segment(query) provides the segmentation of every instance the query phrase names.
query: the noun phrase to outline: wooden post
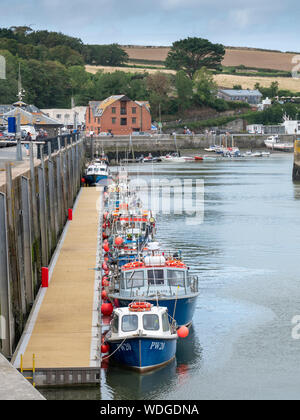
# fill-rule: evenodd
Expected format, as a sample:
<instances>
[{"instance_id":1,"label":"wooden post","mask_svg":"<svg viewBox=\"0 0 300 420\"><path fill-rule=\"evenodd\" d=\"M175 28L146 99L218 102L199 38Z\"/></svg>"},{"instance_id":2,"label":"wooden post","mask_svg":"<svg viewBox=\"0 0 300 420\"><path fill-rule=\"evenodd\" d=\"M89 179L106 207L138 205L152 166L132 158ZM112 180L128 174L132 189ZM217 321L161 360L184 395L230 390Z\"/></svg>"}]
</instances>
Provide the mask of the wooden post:
<instances>
[{"instance_id":1,"label":"wooden post","mask_svg":"<svg viewBox=\"0 0 300 420\"><path fill-rule=\"evenodd\" d=\"M27 312L30 308L30 305L33 303L34 299L33 272L32 271L32 248L31 225L32 221L30 204L29 183L29 179L22 176L21 179L22 210L22 220L23 240L22 244L23 250L24 274L25 284L26 300Z\"/></svg>"},{"instance_id":2,"label":"wooden post","mask_svg":"<svg viewBox=\"0 0 300 420\"><path fill-rule=\"evenodd\" d=\"M0 191L0 292L0 350L6 357L10 357L12 354L12 348L13 334L11 329L13 324L12 322L11 305L11 292L10 279L9 256L8 257L9 248L7 230L7 217L6 196Z\"/></svg>"}]
</instances>

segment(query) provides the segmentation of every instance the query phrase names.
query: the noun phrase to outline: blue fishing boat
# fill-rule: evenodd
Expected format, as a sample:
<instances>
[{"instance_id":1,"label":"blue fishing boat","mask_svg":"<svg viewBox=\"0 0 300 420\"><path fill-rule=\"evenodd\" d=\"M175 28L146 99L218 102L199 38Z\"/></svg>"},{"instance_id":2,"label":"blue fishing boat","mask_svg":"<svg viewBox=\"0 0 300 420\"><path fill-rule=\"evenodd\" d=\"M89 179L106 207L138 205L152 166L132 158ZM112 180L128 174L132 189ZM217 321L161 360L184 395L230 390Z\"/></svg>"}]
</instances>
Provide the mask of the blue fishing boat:
<instances>
[{"instance_id":1,"label":"blue fishing boat","mask_svg":"<svg viewBox=\"0 0 300 420\"><path fill-rule=\"evenodd\" d=\"M199 293L198 288L198 277L190 275L189 269L183 261L180 252L160 251L157 247L157 243L149 243L147 247L139 257L139 261L130 262L122 266L120 272L119 281L114 283L114 290L109 292L109 297L114 300L121 307L127 307L130 302L134 299L141 299L146 302L168 308L169 315L176 321L178 326L187 325L191 324Z\"/></svg>"},{"instance_id":2,"label":"blue fishing boat","mask_svg":"<svg viewBox=\"0 0 300 420\"><path fill-rule=\"evenodd\" d=\"M125 366L141 372L149 371L160 367L172 361L175 357L178 338L174 324L170 323L167 308L154 306L146 302L132 302L125 308L118 308L114 310L110 330L106 336L106 341L110 347L110 353L113 360Z\"/></svg>"},{"instance_id":3,"label":"blue fishing boat","mask_svg":"<svg viewBox=\"0 0 300 420\"><path fill-rule=\"evenodd\" d=\"M90 186L94 186L99 184L103 185L108 182L107 181L109 176L109 169L106 160L100 159L98 159L88 166L84 175L85 183L89 185Z\"/></svg>"}]
</instances>

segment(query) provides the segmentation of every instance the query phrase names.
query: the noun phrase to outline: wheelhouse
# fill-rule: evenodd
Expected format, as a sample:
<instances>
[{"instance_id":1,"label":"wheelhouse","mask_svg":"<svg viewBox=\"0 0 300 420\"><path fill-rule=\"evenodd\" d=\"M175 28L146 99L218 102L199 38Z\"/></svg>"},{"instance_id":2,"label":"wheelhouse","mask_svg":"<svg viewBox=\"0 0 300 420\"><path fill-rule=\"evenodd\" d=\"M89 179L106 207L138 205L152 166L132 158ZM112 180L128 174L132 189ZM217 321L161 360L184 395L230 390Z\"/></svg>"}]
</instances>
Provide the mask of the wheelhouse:
<instances>
[{"instance_id":1,"label":"wheelhouse","mask_svg":"<svg viewBox=\"0 0 300 420\"><path fill-rule=\"evenodd\" d=\"M130 335L141 335L145 336L149 335L162 336L175 334L174 333L166 307L157 307L152 305L151 309L143 311L131 311L130 308L119 308L114 310L113 317L110 325L111 327L111 338L118 337L124 337Z\"/></svg>"},{"instance_id":2,"label":"wheelhouse","mask_svg":"<svg viewBox=\"0 0 300 420\"><path fill-rule=\"evenodd\" d=\"M190 276L187 266L180 261L168 260L167 262L163 256L156 258L153 262L153 258L145 257L144 262L134 262L126 264L122 268L120 278L120 294L126 296L134 294L137 296L152 296L158 293L161 295L171 296L192 293L198 290L198 280L196 276Z\"/></svg>"}]
</instances>

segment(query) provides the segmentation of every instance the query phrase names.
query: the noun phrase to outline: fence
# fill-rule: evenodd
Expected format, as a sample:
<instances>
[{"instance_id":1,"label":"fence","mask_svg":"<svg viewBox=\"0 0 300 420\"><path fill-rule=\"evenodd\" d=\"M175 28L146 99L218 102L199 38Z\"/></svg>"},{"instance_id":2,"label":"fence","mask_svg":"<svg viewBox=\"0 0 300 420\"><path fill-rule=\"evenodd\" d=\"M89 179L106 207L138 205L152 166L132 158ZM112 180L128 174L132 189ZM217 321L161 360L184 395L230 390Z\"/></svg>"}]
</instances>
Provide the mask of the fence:
<instances>
[{"instance_id":1,"label":"fence","mask_svg":"<svg viewBox=\"0 0 300 420\"><path fill-rule=\"evenodd\" d=\"M0 315L2 322L2 330L5 334L0 335L0 350L5 356L10 357L23 330L29 313L41 284L41 268L48 265L68 216L68 209L72 207L80 187L80 183L85 157L85 148L82 140L77 135L72 137L50 139L45 146L40 148L38 161L33 155L33 144L30 148L30 166L21 175L13 176L10 164L6 164L6 182L4 191L0 192Z\"/></svg>"}]
</instances>

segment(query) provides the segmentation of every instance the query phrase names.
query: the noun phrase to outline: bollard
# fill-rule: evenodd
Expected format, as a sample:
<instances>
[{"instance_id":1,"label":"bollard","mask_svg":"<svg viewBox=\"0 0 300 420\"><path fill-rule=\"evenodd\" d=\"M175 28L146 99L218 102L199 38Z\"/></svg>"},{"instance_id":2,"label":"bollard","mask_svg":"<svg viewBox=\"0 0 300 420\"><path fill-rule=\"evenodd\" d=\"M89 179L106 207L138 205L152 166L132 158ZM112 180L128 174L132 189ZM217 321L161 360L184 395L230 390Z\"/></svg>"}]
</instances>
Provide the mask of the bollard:
<instances>
[{"instance_id":1,"label":"bollard","mask_svg":"<svg viewBox=\"0 0 300 420\"><path fill-rule=\"evenodd\" d=\"M42 267L42 286L43 288L47 288L49 283L49 269L46 267Z\"/></svg>"},{"instance_id":2,"label":"bollard","mask_svg":"<svg viewBox=\"0 0 300 420\"><path fill-rule=\"evenodd\" d=\"M68 209L68 220L71 221L72 221L73 218L73 214L72 209Z\"/></svg>"}]
</instances>

